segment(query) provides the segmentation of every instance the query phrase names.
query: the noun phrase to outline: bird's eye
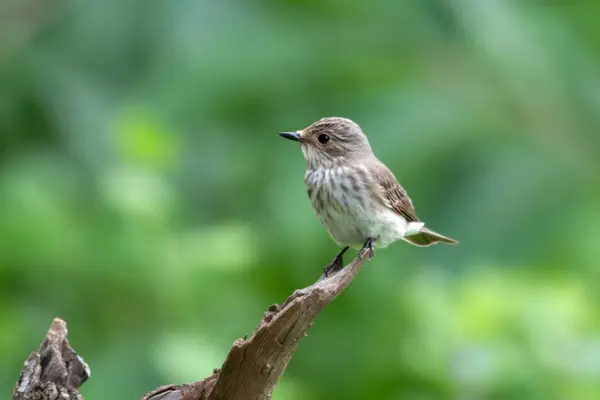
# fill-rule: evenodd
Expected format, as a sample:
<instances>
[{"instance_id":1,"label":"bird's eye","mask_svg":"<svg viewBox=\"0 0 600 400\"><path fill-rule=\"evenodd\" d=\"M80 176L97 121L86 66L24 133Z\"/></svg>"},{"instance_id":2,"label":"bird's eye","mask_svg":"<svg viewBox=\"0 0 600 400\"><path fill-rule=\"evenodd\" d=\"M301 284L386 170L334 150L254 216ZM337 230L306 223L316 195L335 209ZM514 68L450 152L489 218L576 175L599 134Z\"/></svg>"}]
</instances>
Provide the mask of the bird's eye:
<instances>
[{"instance_id":1,"label":"bird's eye","mask_svg":"<svg viewBox=\"0 0 600 400\"><path fill-rule=\"evenodd\" d=\"M326 143L330 140L330 138L329 136L325 134L322 134L318 136L318 140L321 144L325 144Z\"/></svg>"}]
</instances>

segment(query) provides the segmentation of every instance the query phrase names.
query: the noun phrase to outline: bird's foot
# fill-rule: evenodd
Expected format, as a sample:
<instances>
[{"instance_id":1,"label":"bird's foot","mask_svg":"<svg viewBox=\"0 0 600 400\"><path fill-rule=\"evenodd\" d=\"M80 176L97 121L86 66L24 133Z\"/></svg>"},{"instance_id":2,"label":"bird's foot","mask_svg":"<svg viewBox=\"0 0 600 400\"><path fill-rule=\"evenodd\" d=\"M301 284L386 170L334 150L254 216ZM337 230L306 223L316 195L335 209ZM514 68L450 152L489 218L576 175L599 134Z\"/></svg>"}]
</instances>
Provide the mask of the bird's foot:
<instances>
[{"instance_id":1,"label":"bird's foot","mask_svg":"<svg viewBox=\"0 0 600 400\"><path fill-rule=\"evenodd\" d=\"M366 252L369 258L370 259L371 259L376 256L375 255L374 244L376 239L372 238L368 238L360 252L360 256L362 257Z\"/></svg>"},{"instance_id":2,"label":"bird's foot","mask_svg":"<svg viewBox=\"0 0 600 400\"><path fill-rule=\"evenodd\" d=\"M344 267L343 260L343 256L345 252L349 249L349 246L345 246L336 256L324 269L322 278L326 278L334 274L340 270Z\"/></svg>"}]
</instances>

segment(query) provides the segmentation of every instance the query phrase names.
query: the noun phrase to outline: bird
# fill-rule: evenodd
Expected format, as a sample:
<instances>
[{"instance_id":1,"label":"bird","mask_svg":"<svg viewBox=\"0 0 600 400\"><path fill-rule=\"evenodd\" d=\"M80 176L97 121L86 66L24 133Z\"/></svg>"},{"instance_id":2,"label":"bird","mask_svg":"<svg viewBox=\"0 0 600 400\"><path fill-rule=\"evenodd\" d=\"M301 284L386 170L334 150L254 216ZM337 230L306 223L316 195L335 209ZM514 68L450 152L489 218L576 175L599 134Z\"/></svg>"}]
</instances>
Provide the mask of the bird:
<instances>
[{"instance_id":1,"label":"bird","mask_svg":"<svg viewBox=\"0 0 600 400\"><path fill-rule=\"evenodd\" d=\"M306 162L306 169L304 178L307 194L318 217L335 243L343 248L324 269L325 278L343 268L343 256L350 247L368 253L369 258L375 257L375 247L383 248L401 239L415 246L425 247L440 243L451 244L458 244L458 241L429 229L418 217L410 197L389 168L375 156L367 137L359 125L350 119L341 117L327 117L319 120L303 129L292 132L280 132L279 136L299 143Z\"/></svg>"}]
</instances>

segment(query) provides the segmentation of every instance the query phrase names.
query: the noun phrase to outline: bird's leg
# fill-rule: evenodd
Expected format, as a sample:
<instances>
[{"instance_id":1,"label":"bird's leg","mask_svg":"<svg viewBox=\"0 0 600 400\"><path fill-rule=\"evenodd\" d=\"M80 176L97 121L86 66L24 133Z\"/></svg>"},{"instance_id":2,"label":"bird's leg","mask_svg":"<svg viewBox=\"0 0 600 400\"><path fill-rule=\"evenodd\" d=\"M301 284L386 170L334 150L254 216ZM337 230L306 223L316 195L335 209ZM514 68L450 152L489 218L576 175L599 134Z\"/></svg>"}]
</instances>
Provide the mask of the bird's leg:
<instances>
[{"instance_id":1,"label":"bird's leg","mask_svg":"<svg viewBox=\"0 0 600 400\"><path fill-rule=\"evenodd\" d=\"M365 252L368 252L368 256L371 260L375 255L374 247L374 243L376 239L372 238L368 238L360 252L361 257Z\"/></svg>"},{"instance_id":2,"label":"bird's leg","mask_svg":"<svg viewBox=\"0 0 600 400\"><path fill-rule=\"evenodd\" d=\"M325 278L331 275L332 275L343 268L344 264L343 263L343 256L345 252L349 249L349 246L347 246L342 249L330 263L325 267L323 271L323 275Z\"/></svg>"}]
</instances>

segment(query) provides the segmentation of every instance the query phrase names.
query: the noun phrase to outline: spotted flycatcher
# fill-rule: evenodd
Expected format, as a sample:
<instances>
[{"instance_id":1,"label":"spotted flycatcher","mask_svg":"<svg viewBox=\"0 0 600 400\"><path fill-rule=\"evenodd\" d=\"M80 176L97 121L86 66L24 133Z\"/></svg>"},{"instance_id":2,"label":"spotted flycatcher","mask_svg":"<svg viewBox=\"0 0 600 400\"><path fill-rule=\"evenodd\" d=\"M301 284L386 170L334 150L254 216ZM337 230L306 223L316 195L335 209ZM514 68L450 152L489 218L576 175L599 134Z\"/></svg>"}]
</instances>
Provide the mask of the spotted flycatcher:
<instances>
[{"instance_id":1,"label":"spotted flycatcher","mask_svg":"<svg viewBox=\"0 0 600 400\"><path fill-rule=\"evenodd\" d=\"M335 242L344 248L325 269L325 276L343 267L342 255L351 247L369 252L370 257L374 256L374 246L382 248L400 239L421 247L440 243L457 244L457 241L428 229L417 216L411 200L392 172L380 161L374 155L366 136L356 123L346 118L330 117L319 120L306 128L295 132L281 132L280 136L300 143L306 162L305 184L308 195L319 218Z\"/></svg>"}]
</instances>

